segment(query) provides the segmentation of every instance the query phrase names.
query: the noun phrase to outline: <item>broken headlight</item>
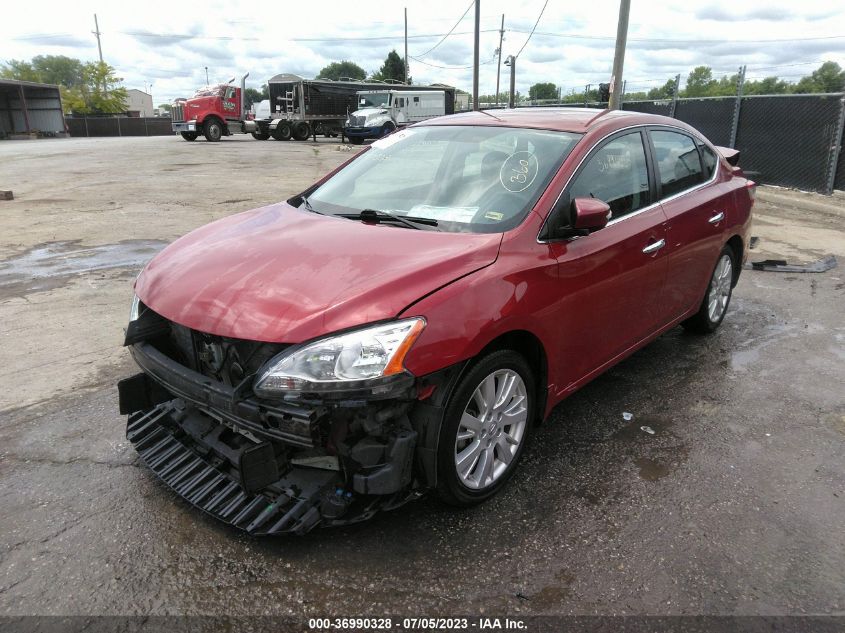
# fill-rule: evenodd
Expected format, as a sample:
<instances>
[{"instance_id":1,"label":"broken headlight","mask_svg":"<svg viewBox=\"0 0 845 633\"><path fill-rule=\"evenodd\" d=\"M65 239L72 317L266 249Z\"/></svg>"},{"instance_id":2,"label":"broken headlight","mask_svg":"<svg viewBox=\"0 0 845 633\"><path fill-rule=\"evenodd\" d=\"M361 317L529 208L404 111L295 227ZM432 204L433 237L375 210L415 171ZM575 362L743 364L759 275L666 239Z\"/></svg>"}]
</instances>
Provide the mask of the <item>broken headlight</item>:
<instances>
[{"instance_id":1,"label":"broken headlight","mask_svg":"<svg viewBox=\"0 0 845 633\"><path fill-rule=\"evenodd\" d=\"M399 379L409 376L403 364L406 354L425 326L423 318L412 318L390 323L378 325L320 339L285 351L268 361L258 373L253 389L258 397L271 398L296 393L314 393L363 392L375 396L389 392Z\"/></svg>"}]
</instances>

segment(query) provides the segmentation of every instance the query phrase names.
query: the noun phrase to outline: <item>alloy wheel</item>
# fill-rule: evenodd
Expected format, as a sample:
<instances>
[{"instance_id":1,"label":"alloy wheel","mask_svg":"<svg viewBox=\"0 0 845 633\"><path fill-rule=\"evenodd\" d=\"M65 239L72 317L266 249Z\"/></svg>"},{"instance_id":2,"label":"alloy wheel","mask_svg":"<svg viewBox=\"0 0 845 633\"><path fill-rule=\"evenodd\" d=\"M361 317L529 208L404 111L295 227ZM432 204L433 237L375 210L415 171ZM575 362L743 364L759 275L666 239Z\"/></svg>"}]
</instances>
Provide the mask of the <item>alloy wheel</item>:
<instances>
[{"instance_id":1,"label":"alloy wheel","mask_svg":"<svg viewBox=\"0 0 845 633\"><path fill-rule=\"evenodd\" d=\"M472 394L459 422L455 444L455 466L459 480L468 488L480 490L490 487L506 472L513 461L524 438L528 419L528 397L525 383L518 373L510 369L501 369L493 372L483 379Z\"/></svg>"},{"instance_id":2,"label":"alloy wheel","mask_svg":"<svg viewBox=\"0 0 845 633\"><path fill-rule=\"evenodd\" d=\"M710 321L716 323L721 319L727 307L731 292L733 273L733 266L731 257L727 254L723 253L716 267L712 276L708 293L708 314Z\"/></svg>"}]
</instances>

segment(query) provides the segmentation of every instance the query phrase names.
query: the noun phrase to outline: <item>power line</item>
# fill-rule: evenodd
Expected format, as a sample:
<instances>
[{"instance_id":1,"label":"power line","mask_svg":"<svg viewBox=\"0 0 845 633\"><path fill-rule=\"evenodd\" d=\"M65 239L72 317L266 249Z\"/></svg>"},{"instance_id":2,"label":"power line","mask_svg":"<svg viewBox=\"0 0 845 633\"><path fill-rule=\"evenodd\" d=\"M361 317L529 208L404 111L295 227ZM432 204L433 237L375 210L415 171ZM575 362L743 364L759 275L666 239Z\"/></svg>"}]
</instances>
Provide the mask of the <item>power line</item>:
<instances>
[{"instance_id":1,"label":"power line","mask_svg":"<svg viewBox=\"0 0 845 633\"><path fill-rule=\"evenodd\" d=\"M534 25L525 42L518 52L514 57L518 57L527 45L533 35L538 24L545 10L549 0L546 0Z\"/></svg>"},{"instance_id":2,"label":"power line","mask_svg":"<svg viewBox=\"0 0 845 633\"><path fill-rule=\"evenodd\" d=\"M472 0L469 5L465 11L459 19L449 31L445 36L432 47L423 53L419 54L419 57L423 57L434 50L442 44L452 33L463 20L466 16L469 11L473 6L475 4L475 0Z\"/></svg>"},{"instance_id":3,"label":"power line","mask_svg":"<svg viewBox=\"0 0 845 633\"><path fill-rule=\"evenodd\" d=\"M442 69L455 70L461 70L473 68L473 65L463 66L444 66L430 63L417 58L413 56L409 55L410 58L422 64L436 68ZM490 60L486 61L480 63L480 65L486 65L492 63L497 60L495 55Z\"/></svg>"},{"instance_id":4,"label":"power line","mask_svg":"<svg viewBox=\"0 0 845 633\"><path fill-rule=\"evenodd\" d=\"M840 39L845 39L845 35L797 38L760 39L756 40L752 39L683 39L661 38L628 38L628 41L664 43L712 44L717 43L778 43L804 41L816 41ZM543 37L549 37L573 39L600 40L615 40L615 36L606 36L575 34L540 32L536 32L536 35ZM525 33L528 31L517 29L507 29L515 33ZM530 31L533 35L534 30Z\"/></svg>"}]
</instances>

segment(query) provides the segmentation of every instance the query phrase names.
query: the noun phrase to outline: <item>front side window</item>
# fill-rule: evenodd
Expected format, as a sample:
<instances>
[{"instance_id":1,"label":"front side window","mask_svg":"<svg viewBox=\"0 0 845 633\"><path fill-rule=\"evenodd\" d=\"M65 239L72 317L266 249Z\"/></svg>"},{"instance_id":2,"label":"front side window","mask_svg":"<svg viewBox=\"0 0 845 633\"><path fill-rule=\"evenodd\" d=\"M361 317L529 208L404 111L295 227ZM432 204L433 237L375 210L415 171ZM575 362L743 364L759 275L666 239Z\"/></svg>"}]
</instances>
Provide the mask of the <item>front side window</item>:
<instances>
[{"instance_id":1,"label":"front side window","mask_svg":"<svg viewBox=\"0 0 845 633\"><path fill-rule=\"evenodd\" d=\"M651 131L652 142L654 147L658 175L661 185L661 196L665 198L694 187L703 181L703 173L697 148L691 137L681 133L662 130Z\"/></svg>"},{"instance_id":2,"label":"front side window","mask_svg":"<svg viewBox=\"0 0 845 633\"><path fill-rule=\"evenodd\" d=\"M310 207L322 213L338 215L359 213L364 208L406 217L437 220L437 230L482 233L501 232L517 226L535 203L581 136L573 133L490 126L431 126L407 128L373 143L368 150L308 196Z\"/></svg>"},{"instance_id":3,"label":"front side window","mask_svg":"<svg viewBox=\"0 0 845 633\"><path fill-rule=\"evenodd\" d=\"M570 188L570 199L581 198L595 198L603 201L610 206L612 214L611 219L620 217L647 206L651 201L646 158L641 133L633 132L612 139L592 155L577 176Z\"/></svg>"}]
</instances>

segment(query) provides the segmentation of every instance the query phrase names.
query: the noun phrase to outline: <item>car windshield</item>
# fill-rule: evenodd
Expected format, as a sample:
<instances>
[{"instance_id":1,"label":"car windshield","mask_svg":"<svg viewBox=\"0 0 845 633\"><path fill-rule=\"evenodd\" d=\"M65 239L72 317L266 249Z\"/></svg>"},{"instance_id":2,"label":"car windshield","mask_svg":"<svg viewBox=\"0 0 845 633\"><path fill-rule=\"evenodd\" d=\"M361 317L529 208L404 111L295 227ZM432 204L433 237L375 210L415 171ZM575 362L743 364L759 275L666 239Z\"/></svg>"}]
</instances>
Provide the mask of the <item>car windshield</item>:
<instances>
[{"instance_id":1,"label":"car windshield","mask_svg":"<svg viewBox=\"0 0 845 633\"><path fill-rule=\"evenodd\" d=\"M194 97L215 96L222 96L226 86L225 84L221 84L217 85L211 86L206 86L199 89L195 92Z\"/></svg>"},{"instance_id":2,"label":"car windshield","mask_svg":"<svg viewBox=\"0 0 845 633\"><path fill-rule=\"evenodd\" d=\"M308 196L310 210L326 214L354 214L366 209L390 213L397 216L435 220L439 231L489 233L505 231L518 225L538 199L559 167L582 135L572 133L518 128L478 126L429 126L404 129L373 143L370 148Z\"/></svg>"},{"instance_id":3,"label":"car windshield","mask_svg":"<svg viewBox=\"0 0 845 633\"><path fill-rule=\"evenodd\" d=\"M386 107L389 105L390 93L385 92L383 93L368 94L360 95L359 102L359 108L370 107Z\"/></svg>"}]
</instances>

